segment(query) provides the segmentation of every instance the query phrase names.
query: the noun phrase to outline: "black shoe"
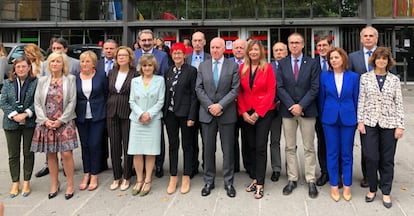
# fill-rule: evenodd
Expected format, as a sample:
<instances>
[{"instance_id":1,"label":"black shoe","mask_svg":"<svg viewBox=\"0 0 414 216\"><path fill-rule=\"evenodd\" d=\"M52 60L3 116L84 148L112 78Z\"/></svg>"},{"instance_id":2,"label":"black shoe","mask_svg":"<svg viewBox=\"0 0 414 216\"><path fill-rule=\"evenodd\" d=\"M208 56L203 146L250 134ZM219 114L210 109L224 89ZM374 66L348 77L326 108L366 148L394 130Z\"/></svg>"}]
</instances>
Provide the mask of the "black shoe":
<instances>
[{"instance_id":1,"label":"black shoe","mask_svg":"<svg viewBox=\"0 0 414 216\"><path fill-rule=\"evenodd\" d=\"M271 181L276 182L278 181L280 176L280 172L276 171L278 172L272 172L271 179L270 177Z\"/></svg>"},{"instance_id":2,"label":"black shoe","mask_svg":"<svg viewBox=\"0 0 414 216\"><path fill-rule=\"evenodd\" d=\"M360 186L364 188L370 187L369 186L369 184L367 178L363 178L360 182Z\"/></svg>"},{"instance_id":3,"label":"black shoe","mask_svg":"<svg viewBox=\"0 0 414 216\"><path fill-rule=\"evenodd\" d=\"M239 167L235 167L234 169L234 173L236 173L240 172L240 168Z\"/></svg>"},{"instance_id":4,"label":"black shoe","mask_svg":"<svg viewBox=\"0 0 414 216\"><path fill-rule=\"evenodd\" d=\"M191 179L196 175L199 173L198 169L194 169L190 175L190 179Z\"/></svg>"},{"instance_id":5,"label":"black shoe","mask_svg":"<svg viewBox=\"0 0 414 216\"><path fill-rule=\"evenodd\" d=\"M365 198L365 202L373 202L374 201L376 197L376 192L373 197L368 197L366 194Z\"/></svg>"},{"instance_id":6,"label":"black shoe","mask_svg":"<svg viewBox=\"0 0 414 216\"><path fill-rule=\"evenodd\" d=\"M388 208L388 209L392 207L392 201L388 202L383 201L383 203L384 207Z\"/></svg>"},{"instance_id":7,"label":"black shoe","mask_svg":"<svg viewBox=\"0 0 414 216\"><path fill-rule=\"evenodd\" d=\"M49 174L49 170L47 164L34 175L37 177L42 177Z\"/></svg>"},{"instance_id":8,"label":"black shoe","mask_svg":"<svg viewBox=\"0 0 414 216\"><path fill-rule=\"evenodd\" d=\"M322 186L326 184L329 180L329 177L327 173L322 173L320 177L317 179L316 184L318 186Z\"/></svg>"},{"instance_id":9,"label":"black shoe","mask_svg":"<svg viewBox=\"0 0 414 216\"><path fill-rule=\"evenodd\" d=\"M59 184L57 190L53 193L49 193L48 195L48 199L51 199L57 196L57 195L60 190L60 186Z\"/></svg>"},{"instance_id":10,"label":"black shoe","mask_svg":"<svg viewBox=\"0 0 414 216\"><path fill-rule=\"evenodd\" d=\"M226 188L225 189L227 193L227 196L233 198L236 196L236 192L234 187L232 186L234 185L228 185L224 187Z\"/></svg>"},{"instance_id":11,"label":"black shoe","mask_svg":"<svg viewBox=\"0 0 414 216\"><path fill-rule=\"evenodd\" d=\"M309 190L308 194L309 192L309 197L312 198L316 198L318 195L318 191L315 183L311 182L310 184L309 182Z\"/></svg>"},{"instance_id":12,"label":"black shoe","mask_svg":"<svg viewBox=\"0 0 414 216\"><path fill-rule=\"evenodd\" d=\"M65 199L67 200L71 199L74 195L74 192L70 193L72 194L65 194Z\"/></svg>"},{"instance_id":13,"label":"black shoe","mask_svg":"<svg viewBox=\"0 0 414 216\"><path fill-rule=\"evenodd\" d=\"M156 169L155 176L159 178L162 178L164 174L162 167L156 167Z\"/></svg>"},{"instance_id":14,"label":"black shoe","mask_svg":"<svg viewBox=\"0 0 414 216\"><path fill-rule=\"evenodd\" d=\"M208 196L215 187L215 185L213 184L205 184L205 185L202 190L201 193L202 196Z\"/></svg>"},{"instance_id":15,"label":"black shoe","mask_svg":"<svg viewBox=\"0 0 414 216\"><path fill-rule=\"evenodd\" d=\"M295 181L288 181L288 183L283 189L283 195L287 195L291 194L293 190L297 187L297 182Z\"/></svg>"}]
</instances>

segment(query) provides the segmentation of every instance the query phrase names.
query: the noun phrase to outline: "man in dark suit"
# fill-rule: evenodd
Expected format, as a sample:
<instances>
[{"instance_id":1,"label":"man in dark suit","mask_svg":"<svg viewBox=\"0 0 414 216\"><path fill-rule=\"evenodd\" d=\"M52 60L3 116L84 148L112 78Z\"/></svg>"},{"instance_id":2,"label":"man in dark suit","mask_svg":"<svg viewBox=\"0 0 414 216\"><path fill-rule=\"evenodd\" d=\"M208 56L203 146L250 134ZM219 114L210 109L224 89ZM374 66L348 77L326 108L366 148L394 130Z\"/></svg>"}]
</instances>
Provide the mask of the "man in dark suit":
<instances>
[{"instance_id":1,"label":"man in dark suit","mask_svg":"<svg viewBox=\"0 0 414 216\"><path fill-rule=\"evenodd\" d=\"M281 135L282 120L279 109L280 105L280 101L278 97L275 97L275 109L276 111L271 125L270 132L270 142L271 164L272 170L271 181L275 182L279 180L281 169L280 139ZM273 67L276 79L278 76L278 72L279 62L288 55L287 45L282 42L278 42L273 45L272 50L274 59L271 63Z\"/></svg>"},{"instance_id":2,"label":"man in dark suit","mask_svg":"<svg viewBox=\"0 0 414 216\"><path fill-rule=\"evenodd\" d=\"M135 59L135 65L139 65L138 64L140 57L144 54L153 54L155 57L159 66L159 70L155 74L163 76L165 71L168 69L168 57L165 52L154 48L154 35L152 31L148 29L144 29L138 33L138 41L141 48L134 51ZM163 165L165 158L165 145L164 134L162 131L161 136L161 154L156 156L155 169L156 167L155 174L159 179L164 175L163 170Z\"/></svg>"},{"instance_id":3,"label":"man in dark suit","mask_svg":"<svg viewBox=\"0 0 414 216\"><path fill-rule=\"evenodd\" d=\"M185 63L189 64L198 69L199 65L201 62L210 60L211 58L210 54L204 52L204 48L206 44L206 41L204 33L198 31L194 33L193 32L192 39L193 52L185 57ZM193 159L192 174L189 176L192 178L200 172L198 171L200 162L199 161L199 154L198 135L199 135L198 131L200 131L200 125L198 121L196 121L194 126L196 133L195 131L192 143L193 141ZM203 143L202 146L204 146Z\"/></svg>"},{"instance_id":4,"label":"man in dark suit","mask_svg":"<svg viewBox=\"0 0 414 216\"><path fill-rule=\"evenodd\" d=\"M104 42L103 47L104 58L97 61L96 72L99 73L103 74L104 73L108 78L109 71L113 69L114 63L114 58L115 52L118 46L117 42L113 39L109 39ZM108 132L105 124L105 129L103 135L103 147L101 159L102 159L100 169L101 167L101 172L109 168L108 167L107 161L109 157L108 133Z\"/></svg>"},{"instance_id":5,"label":"man in dark suit","mask_svg":"<svg viewBox=\"0 0 414 216\"><path fill-rule=\"evenodd\" d=\"M212 40L210 44L210 52L212 56L211 60L202 62L199 67L196 84L196 90L197 96L200 102L199 119L201 123L202 131L202 137L204 145L204 177L205 185L201 192L202 196L208 196L215 187L214 183L216 172L215 156L216 148L217 132L220 132L221 147L223 154L223 173L225 189L229 197L235 197L236 192L233 186L234 170L234 136L235 124L237 120L237 108L235 100L238 94L240 82L238 67L236 63L224 58L225 43L223 39L217 37Z\"/></svg>"},{"instance_id":6,"label":"man in dark suit","mask_svg":"<svg viewBox=\"0 0 414 216\"><path fill-rule=\"evenodd\" d=\"M299 176L296 139L298 125L300 128L304 150L305 178L309 188L309 198L316 198L318 194L315 182L316 157L314 145L315 128L315 123L318 112L316 103L319 87L319 80L320 68L316 61L308 56L304 56L302 52L304 45L304 40L303 36L297 33L292 33L288 39L288 45L291 55L280 61L279 66L279 71L277 79L277 95L281 102L279 111L282 117L282 122L286 144L285 150L288 178L288 184L283 188L283 195L289 195L297 187L297 183Z\"/></svg>"},{"instance_id":7,"label":"man in dark suit","mask_svg":"<svg viewBox=\"0 0 414 216\"><path fill-rule=\"evenodd\" d=\"M327 168L327 164L326 145L325 138L322 125L320 118L316 118L315 130L317 137L317 154L319 165L321 170L321 174L319 178L318 178L316 182L317 186L322 186L326 184L329 180ZM315 59L319 64L321 68L321 71L326 71L329 69L327 55L330 50L331 50L332 46L332 40L327 36L320 36L317 40L316 47L319 55Z\"/></svg>"},{"instance_id":8,"label":"man in dark suit","mask_svg":"<svg viewBox=\"0 0 414 216\"><path fill-rule=\"evenodd\" d=\"M245 168L247 173L250 173L248 169L246 169L250 166L248 165L249 161L247 158L248 151L248 147L246 141L245 143L244 133L242 127L241 127L243 120L240 116L239 118L235 128L235 134L234 157L234 165L235 163L234 172L236 173L240 171L240 145L238 140L239 136L239 132L241 129L241 148L242 152L243 164ZM229 58L230 61L233 61L237 63L240 68L240 65L244 63L244 59L246 52L247 43L245 40L238 38L240 39L235 40L232 45L232 49L233 57Z\"/></svg>"},{"instance_id":9,"label":"man in dark suit","mask_svg":"<svg viewBox=\"0 0 414 216\"><path fill-rule=\"evenodd\" d=\"M378 37L378 31L374 27L368 26L361 30L360 35L360 40L363 47L361 50L356 51L349 54L349 70L356 72L361 75L373 69L368 63L368 59L377 47ZM365 188L369 186L368 181L366 176L366 172L365 157L361 147L361 166L363 178L360 182L360 186ZM362 146L362 138L361 141Z\"/></svg>"}]
</instances>

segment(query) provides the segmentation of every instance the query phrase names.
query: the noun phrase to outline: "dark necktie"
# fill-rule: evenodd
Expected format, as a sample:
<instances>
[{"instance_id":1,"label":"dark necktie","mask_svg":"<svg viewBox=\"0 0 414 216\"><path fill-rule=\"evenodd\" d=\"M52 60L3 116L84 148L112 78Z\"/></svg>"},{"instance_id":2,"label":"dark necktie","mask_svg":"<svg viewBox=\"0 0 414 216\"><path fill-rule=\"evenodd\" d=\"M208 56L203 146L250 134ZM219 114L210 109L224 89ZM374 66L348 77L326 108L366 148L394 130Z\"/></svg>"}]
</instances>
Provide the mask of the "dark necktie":
<instances>
[{"instance_id":1,"label":"dark necktie","mask_svg":"<svg viewBox=\"0 0 414 216\"><path fill-rule=\"evenodd\" d=\"M299 59L294 59L294 75L295 81L297 81L299 74L299 68L298 63Z\"/></svg>"},{"instance_id":2,"label":"dark necktie","mask_svg":"<svg viewBox=\"0 0 414 216\"><path fill-rule=\"evenodd\" d=\"M373 52L369 50L369 51L366 52L366 53L368 56L368 61L369 63L369 58L371 57L372 53ZM373 67L368 63L368 71L374 70L373 69Z\"/></svg>"}]
</instances>

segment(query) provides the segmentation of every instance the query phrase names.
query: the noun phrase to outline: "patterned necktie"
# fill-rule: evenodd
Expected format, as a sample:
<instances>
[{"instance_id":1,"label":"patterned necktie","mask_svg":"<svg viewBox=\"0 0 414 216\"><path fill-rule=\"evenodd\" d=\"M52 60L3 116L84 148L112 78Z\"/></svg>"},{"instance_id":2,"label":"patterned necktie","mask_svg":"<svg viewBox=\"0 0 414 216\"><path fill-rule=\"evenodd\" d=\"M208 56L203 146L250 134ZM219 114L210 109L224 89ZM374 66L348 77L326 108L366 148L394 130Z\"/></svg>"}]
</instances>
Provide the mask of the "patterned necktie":
<instances>
[{"instance_id":1,"label":"patterned necktie","mask_svg":"<svg viewBox=\"0 0 414 216\"><path fill-rule=\"evenodd\" d=\"M372 53L372 51L370 50L365 53L368 55L368 61L369 63L369 58L371 57ZM372 71L373 69L373 67L368 63L368 71Z\"/></svg>"},{"instance_id":2,"label":"patterned necktie","mask_svg":"<svg viewBox=\"0 0 414 216\"><path fill-rule=\"evenodd\" d=\"M327 62L327 60L325 59L323 59L323 64L322 68L323 66L322 71L328 71Z\"/></svg>"},{"instance_id":3,"label":"patterned necktie","mask_svg":"<svg viewBox=\"0 0 414 216\"><path fill-rule=\"evenodd\" d=\"M107 77L109 72L113 67L113 60L107 60L106 62L106 66L105 71Z\"/></svg>"},{"instance_id":4,"label":"patterned necktie","mask_svg":"<svg viewBox=\"0 0 414 216\"><path fill-rule=\"evenodd\" d=\"M199 65L201 62L201 56L197 55L195 57L195 61L194 68L195 66L198 70Z\"/></svg>"},{"instance_id":5,"label":"patterned necktie","mask_svg":"<svg viewBox=\"0 0 414 216\"><path fill-rule=\"evenodd\" d=\"M213 74L213 78L215 86L217 89L219 78L219 74L218 76L219 72L218 66L219 62L217 61L214 62Z\"/></svg>"},{"instance_id":6,"label":"patterned necktie","mask_svg":"<svg viewBox=\"0 0 414 216\"><path fill-rule=\"evenodd\" d=\"M294 59L294 75L295 81L297 81L299 74L299 68L298 63L299 59Z\"/></svg>"},{"instance_id":7,"label":"patterned necktie","mask_svg":"<svg viewBox=\"0 0 414 216\"><path fill-rule=\"evenodd\" d=\"M240 58L238 61L237 59L237 64L240 66L243 62Z\"/></svg>"}]
</instances>

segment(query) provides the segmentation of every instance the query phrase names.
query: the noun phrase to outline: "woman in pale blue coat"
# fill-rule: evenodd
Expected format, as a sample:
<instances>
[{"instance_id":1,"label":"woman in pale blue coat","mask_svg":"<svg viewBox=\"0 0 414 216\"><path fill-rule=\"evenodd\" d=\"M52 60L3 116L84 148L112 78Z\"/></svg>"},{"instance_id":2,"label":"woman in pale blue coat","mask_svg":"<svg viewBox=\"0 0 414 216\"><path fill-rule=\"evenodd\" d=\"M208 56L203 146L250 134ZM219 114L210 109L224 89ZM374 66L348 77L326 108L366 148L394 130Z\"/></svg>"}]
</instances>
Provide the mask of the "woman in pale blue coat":
<instances>
[{"instance_id":1,"label":"woman in pale blue coat","mask_svg":"<svg viewBox=\"0 0 414 216\"><path fill-rule=\"evenodd\" d=\"M152 55L143 55L140 59L137 68L141 76L132 79L130 97L129 101L131 110L130 118L131 122L129 143L128 150L128 154L134 155L134 165L137 175L137 182L132 191L132 195L140 194L142 196L147 195L151 188L151 177L155 162L155 156L160 154L161 128L162 109L164 102L165 85L163 77L154 74L158 68L156 58ZM145 159L145 174L143 173L144 167L144 157Z\"/></svg>"}]
</instances>

